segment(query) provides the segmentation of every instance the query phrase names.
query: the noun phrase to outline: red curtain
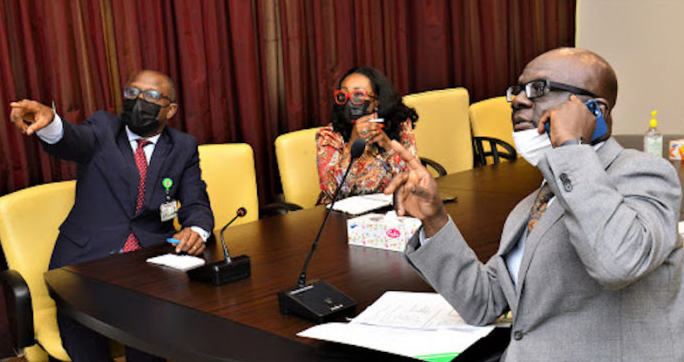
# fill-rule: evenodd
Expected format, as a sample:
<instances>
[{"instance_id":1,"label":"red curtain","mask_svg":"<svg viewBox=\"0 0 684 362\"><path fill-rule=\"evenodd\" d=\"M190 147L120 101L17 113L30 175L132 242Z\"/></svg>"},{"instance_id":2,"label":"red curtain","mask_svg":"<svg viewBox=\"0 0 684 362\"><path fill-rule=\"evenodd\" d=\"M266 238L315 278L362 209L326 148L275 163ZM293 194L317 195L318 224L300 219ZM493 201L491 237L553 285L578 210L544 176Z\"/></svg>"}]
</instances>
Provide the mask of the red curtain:
<instances>
[{"instance_id":1,"label":"red curtain","mask_svg":"<svg viewBox=\"0 0 684 362\"><path fill-rule=\"evenodd\" d=\"M74 165L46 156L34 139L20 135L9 122L9 102L27 97L50 105L53 101L62 117L77 124L98 109L120 113L122 87L130 75L143 68L154 68L170 75L178 83L180 111L169 124L193 135L202 143L245 142L254 147L261 202L273 201L279 190L273 143L278 134L328 123L331 91L340 77L351 66L369 65L381 69L403 94L464 85L474 101L502 94L506 86L513 83L526 62L545 50L574 44L575 0L157 0L3 0L0 7L0 195L34 184L76 177Z\"/></svg>"}]
</instances>

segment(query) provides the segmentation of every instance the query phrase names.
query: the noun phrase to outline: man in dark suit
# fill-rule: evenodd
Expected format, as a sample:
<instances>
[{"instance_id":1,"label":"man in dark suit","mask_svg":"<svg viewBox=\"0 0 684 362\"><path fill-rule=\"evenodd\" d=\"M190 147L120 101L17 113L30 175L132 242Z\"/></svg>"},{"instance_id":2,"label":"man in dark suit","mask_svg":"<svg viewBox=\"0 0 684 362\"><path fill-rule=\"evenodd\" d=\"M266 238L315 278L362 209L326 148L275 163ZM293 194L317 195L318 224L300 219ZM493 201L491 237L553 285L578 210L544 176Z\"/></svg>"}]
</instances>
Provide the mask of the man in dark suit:
<instances>
[{"instance_id":1,"label":"man in dark suit","mask_svg":"<svg viewBox=\"0 0 684 362\"><path fill-rule=\"evenodd\" d=\"M175 86L169 77L156 71L144 70L134 76L124 89L124 104L121 116L99 110L80 125L63 122L53 109L32 100L24 100L12 103L11 120L20 131L27 135L37 134L47 152L57 157L77 162L78 168L75 204L61 227L50 264L50 269L82 262L165 242L166 238L171 237L180 240L175 250L200 255L205 247L204 243L213 227L213 217L199 167L199 158L196 139L189 135L167 127L166 123L177 111ZM73 361L109 361L108 340L84 327L58 311L58 322L64 346ZM127 347L127 361L151 361L160 359ZM183 229L176 233L172 221L176 213Z\"/></svg>"}]
</instances>

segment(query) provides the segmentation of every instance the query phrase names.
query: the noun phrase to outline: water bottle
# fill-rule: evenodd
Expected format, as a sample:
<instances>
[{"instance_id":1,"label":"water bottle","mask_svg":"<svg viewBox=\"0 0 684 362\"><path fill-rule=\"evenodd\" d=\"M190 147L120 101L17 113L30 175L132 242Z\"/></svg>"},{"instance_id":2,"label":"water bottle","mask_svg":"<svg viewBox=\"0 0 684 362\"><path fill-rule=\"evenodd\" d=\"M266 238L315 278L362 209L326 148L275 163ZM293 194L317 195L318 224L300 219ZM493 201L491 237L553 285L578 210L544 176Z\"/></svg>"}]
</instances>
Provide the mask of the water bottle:
<instances>
[{"instance_id":1,"label":"water bottle","mask_svg":"<svg viewBox=\"0 0 684 362\"><path fill-rule=\"evenodd\" d=\"M644 137L644 152L658 156L662 158L663 136L658 132L657 127L658 123L655 117L656 117L657 111L655 110L651 112L652 117L649 123L649 128Z\"/></svg>"}]
</instances>

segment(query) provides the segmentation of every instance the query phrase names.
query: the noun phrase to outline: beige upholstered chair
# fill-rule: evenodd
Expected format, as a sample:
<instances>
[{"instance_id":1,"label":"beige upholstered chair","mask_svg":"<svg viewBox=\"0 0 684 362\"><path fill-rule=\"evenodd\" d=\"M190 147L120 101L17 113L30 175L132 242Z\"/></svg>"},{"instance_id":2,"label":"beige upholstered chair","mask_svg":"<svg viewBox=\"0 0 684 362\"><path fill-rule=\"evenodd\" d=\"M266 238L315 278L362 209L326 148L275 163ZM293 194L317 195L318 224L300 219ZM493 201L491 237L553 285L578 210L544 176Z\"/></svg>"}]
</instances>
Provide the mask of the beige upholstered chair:
<instances>
[{"instance_id":1,"label":"beige upholstered chair","mask_svg":"<svg viewBox=\"0 0 684 362\"><path fill-rule=\"evenodd\" d=\"M469 95L467 90L461 87L448 89L423 92L404 96L403 101L407 106L415 108L419 118L414 130L419 157L435 161L441 165L448 174L473 168L473 151L470 124L468 118Z\"/></svg>"},{"instance_id":2,"label":"beige upholstered chair","mask_svg":"<svg viewBox=\"0 0 684 362\"><path fill-rule=\"evenodd\" d=\"M245 207L247 213L244 217L237 219L233 225L237 225L259 219L259 208L253 150L250 145L242 143L234 144L209 144L199 146L200 167L202 172L202 179L206 182L208 194L215 221L214 228L218 230L236 215L236 210L240 207Z\"/></svg>"},{"instance_id":3,"label":"beige upholstered chair","mask_svg":"<svg viewBox=\"0 0 684 362\"><path fill-rule=\"evenodd\" d=\"M63 348L56 320L56 307L54 302L49 296L43 275L47 270L59 229L74 203L75 180L45 184L28 188L0 197L0 240L7 262L9 270L0 273L0 281L11 284L17 298L16 313L18 333L18 348L23 348L27 361L48 361L48 355L60 360L68 361L69 357Z\"/></svg>"},{"instance_id":4,"label":"beige upholstered chair","mask_svg":"<svg viewBox=\"0 0 684 362\"><path fill-rule=\"evenodd\" d=\"M316 160L317 153L315 135L320 128L312 128L292 132L281 135L275 140L275 147L278 166L283 192L285 202L306 208L315 206L316 202L321 191L320 188Z\"/></svg>"},{"instance_id":5,"label":"beige upholstered chair","mask_svg":"<svg viewBox=\"0 0 684 362\"><path fill-rule=\"evenodd\" d=\"M473 136L476 142L476 152L481 153L480 162L488 162L484 159L497 162L499 157L506 159L513 159L517 157L512 136L513 129L511 119L512 110L510 104L506 101L506 97L502 96L484 100L471 104L469 108L469 116L471 124ZM492 143L496 144L496 161L491 147ZM480 152L477 148L481 148Z\"/></svg>"}]
</instances>

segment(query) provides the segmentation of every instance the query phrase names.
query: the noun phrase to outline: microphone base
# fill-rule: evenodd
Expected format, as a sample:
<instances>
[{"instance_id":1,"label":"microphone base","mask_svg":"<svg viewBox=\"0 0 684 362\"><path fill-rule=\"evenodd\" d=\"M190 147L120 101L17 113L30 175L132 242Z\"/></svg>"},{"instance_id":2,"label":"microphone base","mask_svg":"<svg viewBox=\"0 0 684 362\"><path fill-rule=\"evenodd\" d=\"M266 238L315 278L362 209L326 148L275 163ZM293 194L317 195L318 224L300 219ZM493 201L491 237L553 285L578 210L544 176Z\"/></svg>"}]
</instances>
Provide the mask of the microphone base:
<instances>
[{"instance_id":1,"label":"microphone base","mask_svg":"<svg viewBox=\"0 0 684 362\"><path fill-rule=\"evenodd\" d=\"M232 258L231 262L226 263L226 260L204 265L187 271L187 274L191 280L217 285L221 285L230 282L246 278L251 275L251 264L250 259L247 255L243 255Z\"/></svg>"},{"instance_id":2,"label":"microphone base","mask_svg":"<svg viewBox=\"0 0 684 362\"><path fill-rule=\"evenodd\" d=\"M295 315L318 323L322 323L342 317L351 315L354 312L357 302L325 281L318 281L300 288L298 287L278 293L279 304L281 313Z\"/></svg>"}]
</instances>

